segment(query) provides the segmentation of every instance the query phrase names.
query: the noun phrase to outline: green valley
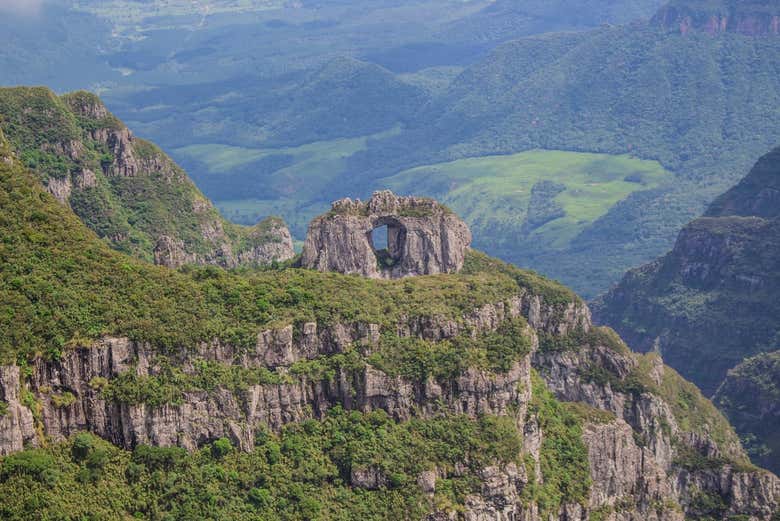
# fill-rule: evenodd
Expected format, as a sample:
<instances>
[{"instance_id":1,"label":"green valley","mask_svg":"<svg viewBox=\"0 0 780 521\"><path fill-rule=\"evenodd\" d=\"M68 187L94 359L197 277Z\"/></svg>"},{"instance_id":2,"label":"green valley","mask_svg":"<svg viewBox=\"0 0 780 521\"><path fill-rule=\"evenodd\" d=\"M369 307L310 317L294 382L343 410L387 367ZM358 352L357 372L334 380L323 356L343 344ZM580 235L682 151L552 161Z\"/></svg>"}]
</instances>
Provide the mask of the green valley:
<instances>
[{"instance_id":1,"label":"green valley","mask_svg":"<svg viewBox=\"0 0 780 521\"><path fill-rule=\"evenodd\" d=\"M616 204L636 191L651 190L671 183L675 177L657 162L641 160L628 156L558 151L534 150L515 154L472 158L414 168L381 180L379 184L400 193L422 193L440 199L464 217L476 233L478 246L515 258L522 265L522 242L531 241L539 246L554 249L565 248L575 236L605 214Z\"/></svg>"}]
</instances>

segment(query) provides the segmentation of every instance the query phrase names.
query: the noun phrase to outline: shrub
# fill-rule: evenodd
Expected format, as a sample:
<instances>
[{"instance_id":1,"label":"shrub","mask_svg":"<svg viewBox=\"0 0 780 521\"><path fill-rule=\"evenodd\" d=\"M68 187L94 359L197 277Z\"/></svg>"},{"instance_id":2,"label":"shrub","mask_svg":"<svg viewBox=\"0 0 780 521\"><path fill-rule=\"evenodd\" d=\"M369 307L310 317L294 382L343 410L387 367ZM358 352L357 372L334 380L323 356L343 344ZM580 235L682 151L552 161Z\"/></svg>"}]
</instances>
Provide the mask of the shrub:
<instances>
[{"instance_id":1,"label":"shrub","mask_svg":"<svg viewBox=\"0 0 780 521\"><path fill-rule=\"evenodd\" d=\"M146 467L142 464L138 464L131 461L127 466L125 473L125 477L128 483L134 484L139 482L146 471Z\"/></svg>"},{"instance_id":2,"label":"shrub","mask_svg":"<svg viewBox=\"0 0 780 521\"><path fill-rule=\"evenodd\" d=\"M92 435L88 433L79 433L74 438L71 451L73 456L76 461L83 461L88 457L94 446L94 440Z\"/></svg>"},{"instance_id":3,"label":"shrub","mask_svg":"<svg viewBox=\"0 0 780 521\"><path fill-rule=\"evenodd\" d=\"M74 394L67 391L61 394L55 394L51 395L51 403L54 407L59 408L63 408L68 407L72 405L76 402L76 398Z\"/></svg>"},{"instance_id":4,"label":"shrub","mask_svg":"<svg viewBox=\"0 0 780 521\"><path fill-rule=\"evenodd\" d=\"M249 493L249 500L255 505L260 508L264 508L270 506L272 502L273 497L269 489L263 488L252 488Z\"/></svg>"},{"instance_id":5,"label":"shrub","mask_svg":"<svg viewBox=\"0 0 780 521\"><path fill-rule=\"evenodd\" d=\"M47 471L56 470L56 464L52 456L43 449L33 449L6 457L3 461L1 475L4 480L14 475L27 475L42 482L51 474Z\"/></svg>"},{"instance_id":6,"label":"shrub","mask_svg":"<svg viewBox=\"0 0 780 521\"><path fill-rule=\"evenodd\" d=\"M221 459L222 458L232 451L233 447L229 439L223 437L217 440L212 444L211 451L213 457L217 459Z\"/></svg>"},{"instance_id":7,"label":"shrub","mask_svg":"<svg viewBox=\"0 0 780 521\"><path fill-rule=\"evenodd\" d=\"M133 452L132 459L134 463L141 464L152 470L164 470L168 471L172 470L186 458L187 454L183 448L177 447L154 447L146 445L139 445Z\"/></svg>"},{"instance_id":8,"label":"shrub","mask_svg":"<svg viewBox=\"0 0 780 521\"><path fill-rule=\"evenodd\" d=\"M102 391L109 386L109 382L107 378L98 376L99 377L93 377L89 382L90 388L96 391Z\"/></svg>"}]
</instances>

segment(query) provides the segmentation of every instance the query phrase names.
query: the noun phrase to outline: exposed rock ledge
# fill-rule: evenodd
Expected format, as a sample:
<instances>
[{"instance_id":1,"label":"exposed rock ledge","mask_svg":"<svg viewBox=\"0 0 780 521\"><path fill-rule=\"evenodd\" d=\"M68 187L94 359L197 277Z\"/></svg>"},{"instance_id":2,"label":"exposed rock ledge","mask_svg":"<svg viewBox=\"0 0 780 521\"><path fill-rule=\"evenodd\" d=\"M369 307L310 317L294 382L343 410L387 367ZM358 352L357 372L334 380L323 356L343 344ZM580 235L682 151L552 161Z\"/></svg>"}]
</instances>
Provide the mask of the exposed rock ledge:
<instances>
[{"instance_id":1,"label":"exposed rock ledge","mask_svg":"<svg viewBox=\"0 0 780 521\"><path fill-rule=\"evenodd\" d=\"M768 521L780 505L780 482L773 474L723 465L717 468L686 469L676 464L675 455L680 446L692 447L707 456L741 455L740 446L718 446L707 435L691 435L680 429L667 403L649 392L637 395L617 391L606 384L586 381L581 370L593 362L618 375L628 374L637 364L633 356L602 345L586 345L573 350L527 355L503 375L472 369L444 380L415 381L388 375L370 366L357 370L339 370L330 381L302 376L288 383L255 385L236 393L223 389L185 393L180 405L151 406L108 402L102 398L94 378L113 378L129 370L143 376L160 370L149 347L122 339L106 339L94 347L71 350L59 361L36 361L30 378L21 387L18 367L0 368L0 397L9 404L8 413L0 419L0 450L6 453L39 444L43 435L54 441L81 430L90 430L127 449L140 443L183 446L191 449L219 437L229 437L241 449L252 450L255 428L261 425L277 429L287 423L320 416L336 403L348 409L367 411L380 408L399 420L448 412L477 416L484 414L511 415L523 434L523 452L536 464L532 475L524 465L491 466L481 470L482 492L467 499L464 513L440 512L430 515L429 520L502 521L534 521L606 519L614 521L664 520L682 521L687 513L695 513L698 498L705 494L729 498L727 515L746 515L746 519ZM587 422L583 431L593 485L586 504L564 504L556 514L542 516L535 504L525 504L522 493L532 479L541 480L540 455L545 433L529 404L531 400L531 363L561 400L579 401L614 414L614 419ZM282 371L297 361L341 352L349 345L361 345L369 352L380 336L376 324L337 324L327 327L309 323L260 332L254 351L244 352L218 342L199 345L173 362L186 371L193 371L195 361L204 359L251 367L273 367ZM536 332L560 335L590 328L590 316L585 305L547 306L538 296L522 294L509 301L486 305L456 320L428 317L398 323L397 334L439 340L462 334L493 330L510 317L525 316L533 339ZM381 487L387 478L376 469L353 469L352 486L365 488ZM456 468L445 471L428 471L417 479L425 491L435 491L437 480L460 471ZM22 404L21 392L31 392L41 404L35 414ZM73 403L57 406L51 396L68 392L74 395ZM666 369L661 363L651 370L651 378L660 379Z\"/></svg>"},{"instance_id":2,"label":"exposed rock ledge","mask_svg":"<svg viewBox=\"0 0 780 521\"><path fill-rule=\"evenodd\" d=\"M227 391L186 393L182 404L157 407L113 403L104 400L94 384L96 377L109 380L130 370L141 376L159 373L154 349L122 338L107 338L93 346L70 350L58 361L36 360L28 387L41 405L39 432L35 429L30 410L21 405L19 368L6 366L0 374L0 397L10 404L8 415L0 419L0 455L16 451L27 445L38 445L41 435L56 441L82 430L90 430L127 449L139 444L180 445L191 448L224 435L246 450L252 449L255 429L263 425L277 430L287 423L319 416L334 404L361 410L382 408L398 419L407 419L416 414L433 414L443 401L451 412L470 414L505 414L510 404L523 404L522 393L528 391L529 361L523 362L507 374L498 376L472 370L448 382L415 382L389 376L370 367L358 373L341 372L331 382L301 378L292 383L251 386L242 397ZM248 352L220 342L203 343L175 356L174 363L190 372L196 359L251 367L267 367L283 371L298 361L341 353L351 345L376 346L381 332L377 324L335 324L327 328L308 322L295 331L292 325L259 332L255 349ZM465 334L493 331L508 318L522 316L528 320L530 337L536 330L559 334L590 327L590 316L586 306L577 303L555 308L544 303L539 296L523 293L507 301L483 306L457 320L440 317L410 318L397 326L397 334L437 341ZM76 397L72 404L56 407L51 397L67 392Z\"/></svg>"}]
</instances>

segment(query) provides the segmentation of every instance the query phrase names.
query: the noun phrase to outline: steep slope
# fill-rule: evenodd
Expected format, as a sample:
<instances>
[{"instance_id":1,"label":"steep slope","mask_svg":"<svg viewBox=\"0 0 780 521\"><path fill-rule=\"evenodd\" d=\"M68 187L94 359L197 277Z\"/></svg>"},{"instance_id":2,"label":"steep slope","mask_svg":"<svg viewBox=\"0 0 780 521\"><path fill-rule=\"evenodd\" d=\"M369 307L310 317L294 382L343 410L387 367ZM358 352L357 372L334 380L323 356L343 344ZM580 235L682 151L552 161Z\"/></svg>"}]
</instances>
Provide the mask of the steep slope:
<instances>
[{"instance_id":1,"label":"steep slope","mask_svg":"<svg viewBox=\"0 0 780 521\"><path fill-rule=\"evenodd\" d=\"M649 265L630 271L618 285L597 302L595 309L598 321L612 326L637 349L659 351L667 362L703 389L706 394L714 393L730 369L749 357L778 348L780 337L780 199L780 147L761 158L746 177L733 188L715 200L703 217L692 222L682 230L672 251ZM753 402L757 409L743 412L760 416L761 400ZM778 455L774 452L770 459L772 468L778 468ZM722 391L727 395L733 382ZM749 428L743 434L754 432Z\"/></svg>"},{"instance_id":2,"label":"steep slope","mask_svg":"<svg viewBox=\"0 0 780 521\"><path fill-rule=\"evenodd\" d=\"M780 350L757 355L747 359L729 371L713 398L714 403L725 413L740 434L753 460L761 466L772 469L776 472L780 469L778 454L780 454L780 441L777 435L780 430Z\"/></svg>"},{"instance_id":3,"label":"steep slope","mask_svg":"<svg viewBox=\"0 0 780 521\"><path fill-rule=\"evenodd\" d=\"M174 271L142 262L110 249L50 195L14 157L0 134L0 303L0 351L6 364L0 367L0 509L3 519L121 517L224 519L531 519L661 519L749 517L768 521L780 506L780 480L749 465L729 424L699 392L656 358L633 355L611 331L591 326L587 307L571 292L553 282L471 251L462 273L383 281L296 269L234 273L208 267Z\"/></svg>"},{"instance_id":4,"label":"steep slope","mask_svg":"<svg viewBox=\"0 0 780 521\"><path fill-rule=\"evenodd\" d=\"M401 134L371 143L369 149L355 156L350 167L354 182L374 189L384 186L386 178L413 167L491 155L505 155L536 149L627 154L646 160L655 160L677 176L672 183L631 193L566 243L539 249L533 237L525 240L520 232L514 246L500 247L505 230L496 222L499 233L483 238L498 245L487 251L518 264L526 265L560 279L589 296L594 296L618 280L628 267L646 262L670 248L679 229L702 211L707 203L738 180L737 173L746 171L755 159L780 140L780 36L747 34L730 30L713 35L695 29L683 34L656 23L637 23L614 27L604 27L584 33L542 35L506 43L463 72L442 95L436 97ZM463 212L479 204L480 191L474 191L472 203L462 205ZM472 222L491 222L489 213ZM774 10L776 3L766 2Z\"/></svg>"},{"instance_id":5,"label":"steep slope","mask_svg":"<svg viewBox=\"0 0 780 521\"><path fill-rule=\"evenodd\" d=\"M205 263L231 267L241 264L266 264L276 260L286 260L293 256L291 238L283 222L272 217L251 228L238 227L224 220L178 166L153 144L137 138L109 112L97 97L90 93L78 92L59 97L46 88L0 88L0 127L4 130L18 157L35 172L48 191L64 204L68 204L87 225L115 248L143 259L171 266L178 266L187 263Z\"/></svg>"},{"instance_id":6,"label":"steep slope","mask_svg":"<svg viewBox=\"0 0 780 521\"><path fill-rule=\"evenodd\" d=\"M780 3L774 0L672 0L661 9L653 19L653 23L665 28L685 34L694 31L701 31L711 34L731 32L753 36L780 35Z\"/></svg>"}]
</instances>

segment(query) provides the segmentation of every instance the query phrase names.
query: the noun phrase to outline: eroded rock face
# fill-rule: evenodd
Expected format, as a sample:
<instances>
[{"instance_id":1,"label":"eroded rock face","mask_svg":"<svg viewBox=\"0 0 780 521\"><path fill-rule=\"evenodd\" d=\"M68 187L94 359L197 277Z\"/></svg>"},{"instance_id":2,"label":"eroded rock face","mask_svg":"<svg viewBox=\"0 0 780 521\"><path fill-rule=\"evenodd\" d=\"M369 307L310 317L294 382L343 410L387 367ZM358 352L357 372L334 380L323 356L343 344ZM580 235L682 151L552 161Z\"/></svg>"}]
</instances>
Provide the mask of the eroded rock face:
<instances>
[{"instance_id":1,"label":"eroded rock face","mask_svg":"<svg viewBox=\"0 0 780 521\"><path fill-rule=\"evenodd\" d=\"M430 199L398 196L389 191L375 192L367 203L345 199L334 202L330 212L317 218L311 223L303 250L302 265L306 268L350 274L359 274L367 277L393 279L409 276L459 272L463 265L466 251L471 242L471 234L466 224L447 208ZM374 229L387 226L387 248L374 242Z\"/></svg>"},{"instance_id":2,"label":"eroded rock face","mask_svg":"<svg viewBox=\"0 0 780 521\"><path fill-rule=\"evenodd\" d=\"M305 373L278 383L262 383L234 391L224 388L184 392L180 402L158 405L113 401L100 391L108 381L130 371L142 377L157 374L163 369L157 353L148 345L119 338L107 338L93 346L68 350L60 360L34 360L29 376L21 380L18 366L0 367L0 397L7 405L7 413L0 417L0 455L88 430L128 449L140 444L166 446L177 445L193 450L217 438L227 437L242 450L252 451L257 428L278 430L288 423L321 417L334 405L365 412L381 409L397 421L450 413L476 418L486 414L512 417L522 435L521 462L486 466L479 471L480 491L466 498L463 512L432 509L429 521L532 521L608 519L614 521L682 521L687 514L695 515L702 497L724 497L723 517L768 521L780 505L780 480L770 473L726 464L691 469L678 463L679 450L689 448L712 460L724 455L745 458L739 444L717 443L705 433L693 434L679 425L669 404L656 394L613 387L609 379L594 379L586 369L594 364L621 380L637 368L636 355L593 341L567 350L540 350L537 335L563 335L590 330L590 317L584 304L556 305L528 291L521 291L513 298L479 307L456 318L426 316L406 319L393 328L399 336L415 336L432 341L496 330L506 319L522 316L527 320L533 351L503 373L490 373L474 367L444 378L413 379L390 375L368 364L359 368L340 367L330 379ZM169 362L189 374L203 361L269 368L290 376L292 364L357 348L367 354L377 347L381 332L378 324L308 322L259 332L254 348L240 349L218 341L198 344L168 355ZM527 487L543 484L542 457L548 432L533 405L532 366L559 400L584 403L602 413L583 419L582 439L587 449L591 483L590 494L582 503L566 503L548 513L527 499ZM372 491L387 486L389 476L379 467L351 468L350 485ZM421 490L430 497L444 480L464 474L464 466L427 469L416 478ZM642 373L659 386L667 369L659 359ZM34 397L37 418L23 403ZM61 400L69 392L72 400Z\"/></svg>"}]
</instances>

